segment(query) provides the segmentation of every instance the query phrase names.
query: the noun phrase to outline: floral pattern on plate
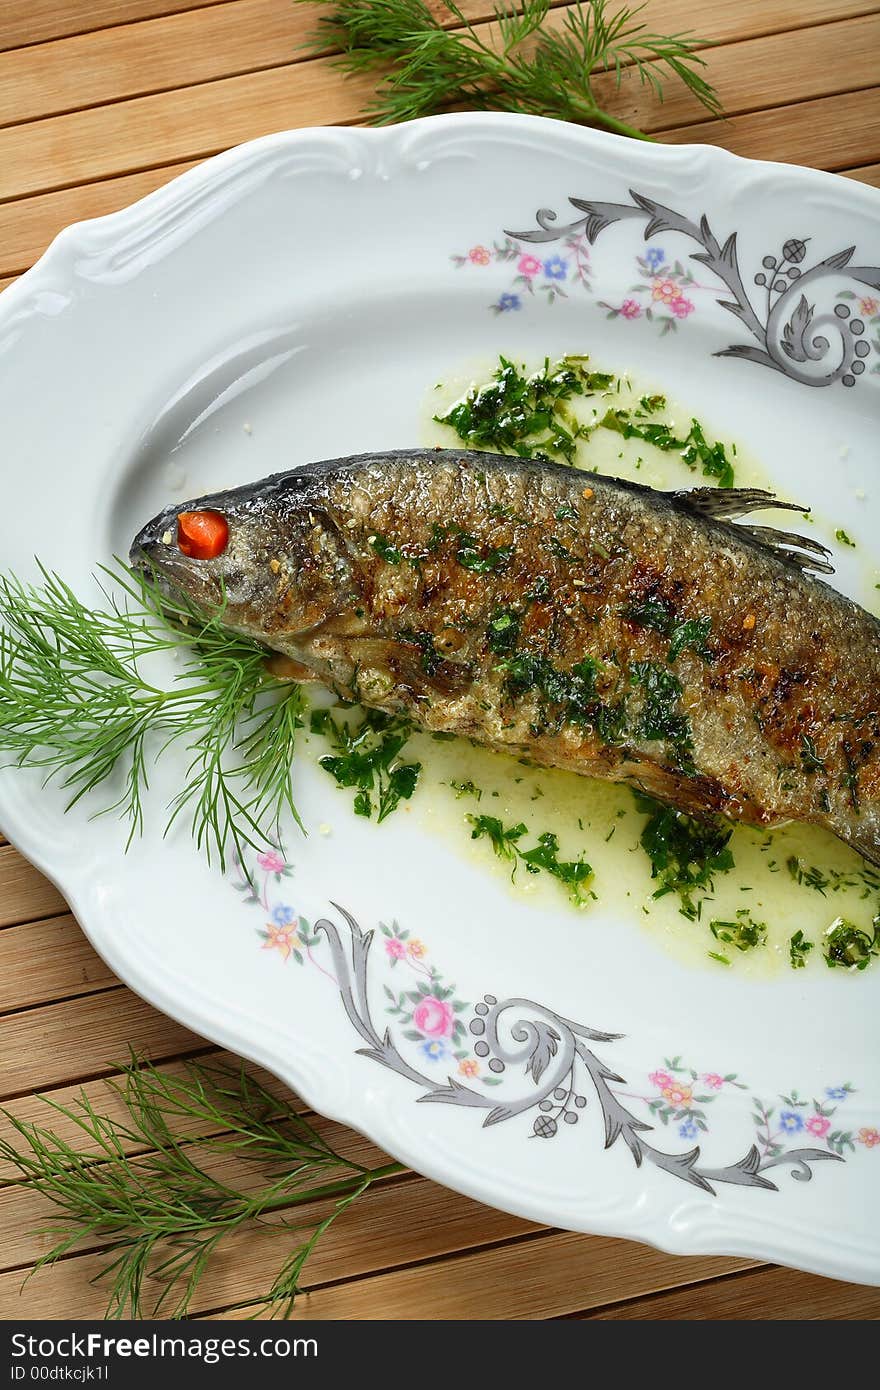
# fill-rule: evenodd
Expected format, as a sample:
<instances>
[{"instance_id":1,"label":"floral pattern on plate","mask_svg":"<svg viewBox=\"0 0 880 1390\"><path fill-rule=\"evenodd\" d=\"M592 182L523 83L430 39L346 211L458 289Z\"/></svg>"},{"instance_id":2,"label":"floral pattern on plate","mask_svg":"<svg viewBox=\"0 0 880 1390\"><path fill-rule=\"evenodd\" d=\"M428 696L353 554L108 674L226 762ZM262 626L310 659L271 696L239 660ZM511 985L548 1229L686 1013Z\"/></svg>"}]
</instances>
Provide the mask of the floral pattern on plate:
<instances>
[{"instance_id":1,"label":"floral pattern on plate","mask_svg":"<svg viewBox=\"0 0 880 1390\"><path fill-rule=\"evenodd\" d=\"M621 1138L638 1167L645 1161L711 1194L721 1184L779 1190L766 1173L773 1168L789 1168L794 1179L808 1181L818 1161L845 1161L845 1153L880 1146L880 1131L874 1126L844 1128L833 1119L855 1091L849 1081L825 1088L823 1100L805 1100L795 1090L768 1103L752 1097L754 1140L741 1158L717 1168L701 1163L701 1147L671 1153L644 1138L656 1129L622 1103L633 1101L688 1143L710 1130L708 1107L728 1091L749 1089L735 1072L699 1071L675 1056L647 1075L647 1087L635 1091L587 1045L619 1041L622 1035L589 1028L527 998L500 999L488 993L473 1005L458 996L456 988L430 960L428 946L395 923L366 933L344 908L334 905L345 923L342 929L326 917L310 925L287 901L272 901L271 888L289 878L293 870L279 845L258 854L253 871L237 859L233 887L267 919L258 932L263 949L276 950L282 961L312 966L334 984L350 1023L365 1045L356 1050L421 1088L418 1102L455 1105L482 1111L484 1127L532 1113L531 1136L550 1140L577 1123L592 1099L601 1111L607 1150ZM392 1020L381 1033L374 1021L370 987L372 974L380 974L385 1015ZM371 969L373 943L382 943L379 969ZM494 1097L468 1083L503 1087Z\"/></svg>"},{"instance_id":2,"label":"floral pattern on plate","mask_svg":"<svg viewBox=\"0 0 880 1390\"><path fill-rule=\"evenodd\" d=\"M681 237L699 246L688 258L710 272L718 283L714 286L699 284L693 274L655 242L636 260L640 277L621 301L597 300L610 317L632 321L643 318L668 334L696 310L691 290L709 290L719 306L735 316L754 341L731 344L713 354L746 360L772 369L799 383L816 387L839 383L852 388L864 373L880 374L880 331L877 327L879 301L870 291L880 289L880 267L852 263L856 246L845 247L805 267L810 237L790 236L779 249L768 250L750 279L755 289L747 292L740 264L736 230L720 243L705 214L695 220L631 188L631 204L568 198L579 215L567 224L557 226L557 214L550 208L537 209L537 229L505 230L503 242L473 246L468 253L451 257L457 266L515 262L518 269L509 289L490 305L496 314L523 308L524 296L543 289L550 304L568 296L562 283L578 282L589 295L591 288L590 248L607 227L631 220L645 221L644 239L650 243L657 235ZM557 242L565 253L547 258L542 247ZM859 286L858 291L839 289L841 278Z\"/></svg>"}]
</instances>

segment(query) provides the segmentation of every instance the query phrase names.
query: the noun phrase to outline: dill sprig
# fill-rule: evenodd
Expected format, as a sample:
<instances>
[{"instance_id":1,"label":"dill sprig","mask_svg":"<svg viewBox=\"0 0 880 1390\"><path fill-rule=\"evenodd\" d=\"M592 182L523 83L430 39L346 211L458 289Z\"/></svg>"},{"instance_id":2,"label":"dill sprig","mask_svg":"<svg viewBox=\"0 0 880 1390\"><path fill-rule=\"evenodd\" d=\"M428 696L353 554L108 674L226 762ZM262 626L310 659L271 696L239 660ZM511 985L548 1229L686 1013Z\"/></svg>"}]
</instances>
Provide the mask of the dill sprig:
<instances>
[{"instance_id":1,"label":"dill sprig","mask_svg":"<svg viewBox=\"0 0 880 1390\"><path fill-rule=\"evenodd\" d=\"M42 769L71 793L67 809L98 788L123 786L100 814L114 812L129 821L129 842L142 831L151 764L170 746L183 747L188 758L180 786L169 807L168 829L183 813L189 816L196 844L224 868L229 845L242 857L245 846L260 848L278 835L285 812L297 819L290 769L303 706L299 686L269 678L265 669L266 649L223 628L223 609L211 617L164 593L149 577L132 574L118 560L114 568L103 568L105 606L87 607L64 581L41 566L42 584L27 586L12 576L0 576L0 752ZM160 653L177 652L183 664L168 687L153 683L144 669Z\"/></svg>"},{"instance_id":2,"label":"dill sprig","mask_svg":"<svg viewBox=\"0 0 880 1390\"><path fill-rule=\"evenodd\" d=\"M99 1278L108 1284L107 1317L186 1317L205 1268L223 1241L244 1227L276 1212L273 1222L260 1226L295 1238L263 1295L238 1306L266 1308L275 1316L288 1317L299 1289L304 1265L323 1233L374 1181L406 1171L396 1162L370 1169L338 1153L305 1117L242 1069L186 1062L182 1073L170 1074L132 1057L119 1079L106 1083L123 1100L128 1118L111 1120L98 1112L84 1091L68 1106L44 1096L40 1098L83 1136L79 1144L42 1125L27 1123L4 1111L5 1118L22 1143L0 1140L0 1156L13 1165L22 1179L54 1204L59 1215L48 1233L57 1242L37 1261L36 1269L54 1262L85 1241L104 1245L105 1264ZM223 1156L231 1156L247 1165L241 1189L223 1180ZM324 1205L301 1216L298 1209L315 1202Z\"/></svg>"},{"instance_id":3,"label":"dill sprig","mask_svg":"<svg viewBox=\"0 0 880 1390\"><path fill-rule=\"evenodd\" d=\"M480 110L499 110L556 117L568 121L601 125L618 133L642 139L651 138L602 108L592 82L596 73L612 73L616 89L629 68L662 99L664 80L676 77L713 115L721 111L718 95L700 71L707 65L696 51L700 41L691 32L665 36L650 32L638 17L645 5L610 12L604 0L587 0L564 9L560 23L545 24L552 0L524 0L519 5L503 0L495 7L495 25L472 25L452 0L443 0L438 16L421 0L323 0L331 7L310 39L312 49L341 48L335 64L350 73L381 69L375 97L364 113L379 124L410 120L455 106Z\"/></svg>"}]
</instances>

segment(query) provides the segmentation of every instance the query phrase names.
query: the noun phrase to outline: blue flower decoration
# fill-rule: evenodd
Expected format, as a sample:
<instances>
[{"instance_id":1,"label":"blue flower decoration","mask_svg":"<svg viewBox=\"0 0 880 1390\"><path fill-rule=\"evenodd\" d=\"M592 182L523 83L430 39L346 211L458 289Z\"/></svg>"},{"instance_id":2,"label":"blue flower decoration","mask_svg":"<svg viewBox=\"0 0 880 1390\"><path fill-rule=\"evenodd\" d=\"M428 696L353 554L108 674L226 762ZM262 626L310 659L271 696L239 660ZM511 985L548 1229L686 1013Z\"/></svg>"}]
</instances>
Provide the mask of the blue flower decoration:
<instances>
[{"instance_id":1,"label":"blue flower decoration","mask_svg":"<svg viewBox=\"0 0 880 1390\"><path fill-rule=\"evenodd\" d=\"M561 281L567 279L568 267L566 260L557 255L545 261L543 266L545 277Z\"/></svg>"},{"instance_id":2,"label":"blue flower decoration","mask_svg":"<svg viewBox=\"0 0 880 1390\"><path fill-rule=\"evenodd\" d=\"M273 923L280 927L288 926L293 923L296 917L295 910L287 904L279 903L272 910L270 915Z\"/></svg>"},{"instance_id":3,"label":"blue flower decoration","mask_svg":"<svg viewBox=\"0 0 880 1390\"><path fill-rule=\"evenodd\" d=\"M803 1120L800 1114L795 1111L789 1110L784 1110L780 1112L779 1120L781 1129L788 1133L794 1133L803 1129Z\"/></svg>"},{"instance_id":4,"label":"blue flower decoration","mask_svg":"<svg viewBox=\"0 0 880 1390\"><path fill-rule=\"evenodd\" d=\"M519 295L512 293L504 293L500 297L496 307L499 311L503 312L517 310L521 308L521 300Z\"/></svg>"},{"instance_id":5,"label":"blue flower decoration","mask_svg":"<svg viewBox=\"0 0 880 1390\"><path fill-rule=\"evenodd\" d=\"M697 1138L699 1132L697 1124L691 1117L680 1124L678 1132L681 1138L687 1140L691 1140Z\"/></svg>"},{"instance_id":6,"label":"blue flower decoration","mask_svg":"<svg viewBox=\"0 0 880 1390\"><path fill-rule=\"evenodd\" d=\"M445 1043L439 1040L427 1040L421 1046L421 1050L427 1058L433 1061L440 1060L448 1056L448 1049Z\"/></svg>"},{"instance_id":7,"label":"blue flower decoration","mask_svg":"<svg viewBox=\"0 0 880 1390\"><path fill-rule=\"evenodd\" d=\"M844 1101L849 1093L845 1087L830 1087L825 1090L826 1096L830 1099L838 1101Z\"/></svg>"},{"instance_id":8,"label":"blue flower decoration","mask_svg":"<svg viewBox=\"0 0 880 1390\"><path fill-rule=\"evenodd\" d=\"M663 249L656 246L648 247L645 257L646 262L652 271L657 271L659 267L665 263L665 253Z\"/></svg>"}]
</instances>

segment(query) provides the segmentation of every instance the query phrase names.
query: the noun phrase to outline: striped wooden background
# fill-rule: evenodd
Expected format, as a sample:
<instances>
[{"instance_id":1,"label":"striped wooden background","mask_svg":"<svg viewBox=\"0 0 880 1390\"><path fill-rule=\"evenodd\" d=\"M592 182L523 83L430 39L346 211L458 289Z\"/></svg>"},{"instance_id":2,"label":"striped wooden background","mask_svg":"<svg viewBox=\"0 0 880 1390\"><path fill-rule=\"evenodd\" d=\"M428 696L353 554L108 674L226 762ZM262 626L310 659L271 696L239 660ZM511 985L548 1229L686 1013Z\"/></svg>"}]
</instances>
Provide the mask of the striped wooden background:
<instances>
[{"instance_id":1,"label":"striped wooden background","mask_svg":"<svg viewBox=\"0 0 880 1390\"><path fill-rule=\"evenodd\" d=\"M301 48L316 7L269 0L0 0L0 289L29 267L63 225L126 205L202 159L235 143L290 126L355 123L369 83L343 79L326 56L308 57ZM677 1258L626 1242L543 1229L454 1195L412 1173L373 1188L331 1231L309 1264L298 1317L339 1318L864 1319L880 1315L880 1292L731 1258ZM662 33L697 27L728 118L714 121L682 90L671 89L663 105L633 82L607 97L611 109L668 142L715 142L743 155L814 165L880 186L880 9L868 0L648 0L644 18ZM91 951L59 894L8 845L0 841L0 1098L11 1113L28 1119L40 1115L37 1089L61 1099L83 1085L95 1104L112 1112L116 1104L103 1082L130 1044L173 1069L181 1057L215 1050L129 993ZM103 1294L90 1282L101 1266L100 1242L88 1240L53 1269L35 1275L21 1296L22 1279L45 1247L47 1204L0 1171L0 1317L95 1317L103 1311ZM198 1313L236 1317L232 1304L261 1294L282 1236L265 1229L237 1237L212 1265L195 1301ZM326 1122L338 1146L371 1162L383 1161L365 1140ZM484 20L491 12L489 0L465 0L468 17ZM244 1176L228 1161L229 1181Z\"/></svg>"}]
</instances>

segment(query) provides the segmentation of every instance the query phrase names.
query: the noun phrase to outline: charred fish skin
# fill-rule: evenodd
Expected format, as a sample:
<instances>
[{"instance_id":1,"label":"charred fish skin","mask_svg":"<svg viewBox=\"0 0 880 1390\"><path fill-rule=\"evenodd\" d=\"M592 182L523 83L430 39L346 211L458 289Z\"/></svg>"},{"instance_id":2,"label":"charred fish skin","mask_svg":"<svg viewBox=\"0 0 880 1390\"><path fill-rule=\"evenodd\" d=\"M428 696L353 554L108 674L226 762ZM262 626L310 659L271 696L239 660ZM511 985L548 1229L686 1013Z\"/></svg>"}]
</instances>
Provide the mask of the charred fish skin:
<instances>
[{"instance_id":1,"label":"charred fish skin","mask_svg":"<svg viewBox=\"0 0 880 1390\"><path fill-rule=\"evenodd\" d=\"M224 621L304 666L339 693L380 709L403 711L429 730L457 733L550 766L631 783L674 805L767 827L792 818L824 825L877 864L880 855L880 622L806 570L830 568L817 542L732 520L777 502L762 491L706 489L669 493L551 463L457 450L411 450L326 461L186 504L221 511L231 527L228 549L216 560L190 561L175 546L177 508L162 513L136 537L130 559L210 612L224 600Z\"/></svg>"}]
</instances>

